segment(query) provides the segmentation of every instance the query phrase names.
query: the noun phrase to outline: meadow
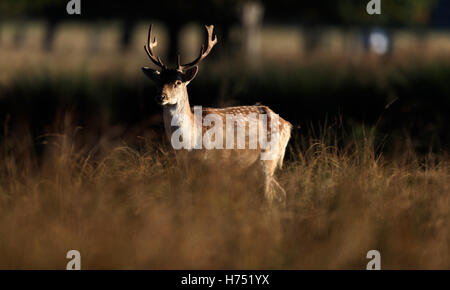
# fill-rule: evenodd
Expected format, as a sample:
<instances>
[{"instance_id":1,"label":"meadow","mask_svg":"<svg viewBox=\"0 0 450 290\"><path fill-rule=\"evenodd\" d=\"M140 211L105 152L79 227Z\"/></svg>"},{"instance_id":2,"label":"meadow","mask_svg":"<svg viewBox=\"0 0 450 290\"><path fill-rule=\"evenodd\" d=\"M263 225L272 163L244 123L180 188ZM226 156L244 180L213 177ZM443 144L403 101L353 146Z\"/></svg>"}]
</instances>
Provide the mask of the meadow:
<instances>
[{"instance_id":1,"label":"meadow","mask_svg":"<svg viewBox=\"0 0 450 290\"><path fill-rule=\"evenodd\" d=\"M196 164L187 172L178 167L168 148L148 137L141 137L141 145L133 149L105 132L98 145L89 150L78 141L79 130L70 126L70 119L60 133L41 137L45 147L41 157L36 156L32 138L5 137L1 145L0 188L0 269L65 269L65 252L76 248L82 255L82 269L364 269L367 262L365 254L375 248L382 254L382 269L449 269L449 221L450 163L448 158L420 158L408 151L394 160L387 160L374 152L373 139L368 132L366 138L355 140L339 150L325 132L321 139L309 138L292 144L290 158L277 176L288 192L287 209L276 206L269 208L264 203L258 186L260 182L250 174L230 168L214 168Z\"/></svg>"}]
</instances>

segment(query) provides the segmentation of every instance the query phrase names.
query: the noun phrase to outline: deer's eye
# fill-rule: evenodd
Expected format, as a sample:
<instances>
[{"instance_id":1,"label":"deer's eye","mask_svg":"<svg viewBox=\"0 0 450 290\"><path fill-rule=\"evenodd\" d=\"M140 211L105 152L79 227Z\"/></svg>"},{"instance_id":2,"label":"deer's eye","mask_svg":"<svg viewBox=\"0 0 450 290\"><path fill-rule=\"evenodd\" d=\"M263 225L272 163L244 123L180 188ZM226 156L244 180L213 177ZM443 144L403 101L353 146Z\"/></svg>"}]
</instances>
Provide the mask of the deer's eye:
<instances>
[{"instance_id":1,"label":"deer's eye","mask_svg":"<svg viewBox=\"0 0 450 290\"><path fill-rule=\"evenodd\" d=\"M175 86L177 86L181 85L182 82L180 80L176 80L178 81L175 81Z\"/></svg>"}]
</instances>

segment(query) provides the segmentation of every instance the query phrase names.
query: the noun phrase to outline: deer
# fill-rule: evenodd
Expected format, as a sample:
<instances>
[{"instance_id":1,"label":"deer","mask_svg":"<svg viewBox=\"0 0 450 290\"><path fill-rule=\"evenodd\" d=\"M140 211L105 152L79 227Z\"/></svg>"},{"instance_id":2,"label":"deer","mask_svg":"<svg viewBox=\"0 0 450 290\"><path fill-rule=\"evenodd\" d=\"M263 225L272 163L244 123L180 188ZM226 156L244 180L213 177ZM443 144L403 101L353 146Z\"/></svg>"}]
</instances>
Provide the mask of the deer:
<instances>
[{"instance_id":1,"label":"deer","mask_svg":"<svg viewBox=\"0 0 450 290\"><path fill-rule=\"evenodd\" d=\"M193 140L193 146L176 150L175 155L180 152L191 154L200 152L203 160L215 163L228 162L232 167L247 168L256 167L263 177L264 200L271 204L275 199L285 206L286 202L286 192L274 177L275 170L282 167L287 145L291 136L292 124L277 115L267 106L261 105L237 106L221 108L206 108L190 107L187 85L194 80L198 72L198 64L208 56L213 48L217 43L217 36L213 35L214 25L205 26L207 33L207 46L201 45L199 55L191 62L182 64L178 55L176 68L169 68L162 62L161 58L155 55L154 49L158 43L156 37L152 38L152 25L150 25L144 49L151 62L159 68L142 67L143 73L155 83L157 88L156 102L163 107L163 116L165 132L168 139L172 141L172 147L175 134L182 133L182 139ZM232 147L222 150L215 148L201 148L201 134L205 134L212 127L212 123L229 121L228 116L234 116L233 122L244 125L245 146L239 149ZM249 143L257 134L261 138L264 134L272 145L270 150L258 144L252 148ZM222 132L210 140L218 141L229 132L224 132L232 128L234 131L234 124L225 128L219 128ZM266 116L267 122L258 122L258 116ZM275 125L268 128L266 123L276 119ZM196 127L195 118L201 125L205 125L200 128ZM250 130L251 124L256 124L257 130ZM215 116L214 122L207 116ZM266 158L261 158L262 154L266 154Z\"/></svg>"}]
</instances>

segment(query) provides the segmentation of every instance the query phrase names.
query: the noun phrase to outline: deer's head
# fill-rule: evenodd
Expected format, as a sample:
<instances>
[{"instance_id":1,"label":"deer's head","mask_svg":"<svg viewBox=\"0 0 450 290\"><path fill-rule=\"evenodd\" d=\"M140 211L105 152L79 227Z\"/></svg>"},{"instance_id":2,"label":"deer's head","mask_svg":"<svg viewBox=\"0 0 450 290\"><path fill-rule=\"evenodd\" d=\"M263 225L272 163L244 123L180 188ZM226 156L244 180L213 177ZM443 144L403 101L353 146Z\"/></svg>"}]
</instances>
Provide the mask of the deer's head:
<instances>
[{"instance_id":1,"label":"deer's head","mask_svg":"<svg viewBox=\"0 0 450 290\"><path fill-rule=\"evenodd\" d=\"M213 47L217 42L217 37L212 37L214 25L206 26L208 34L208 45L206 49L202 46L198 57L192 62L185 64L180 64L180 56L178 56L177 65L176 69L170 69L161 61L160 57L156 57L152 49L157 46L157 41L155 37L151 42L151 32L152 26L150 25L148 35L147 44L144 48L151 61L161 69L158 70L147 67L143 67L142 69L146 76L155 82L158 88L158 93L156 97L157 102L162 105L174 105L186 99L187 99L187 86L195 77L198 71L198 64L208 55Z\"/></svg>"}]
</instances>

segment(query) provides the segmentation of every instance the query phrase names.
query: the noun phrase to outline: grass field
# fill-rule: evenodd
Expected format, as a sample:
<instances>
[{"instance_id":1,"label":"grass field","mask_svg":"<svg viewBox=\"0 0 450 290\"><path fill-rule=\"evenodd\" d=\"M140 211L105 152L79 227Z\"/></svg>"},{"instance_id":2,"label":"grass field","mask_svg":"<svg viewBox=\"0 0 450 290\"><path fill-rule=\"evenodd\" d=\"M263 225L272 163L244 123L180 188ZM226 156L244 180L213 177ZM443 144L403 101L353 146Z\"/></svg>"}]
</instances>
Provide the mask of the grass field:
<instances>
[{"instance_id":1,"label":"grass field","mask_svg":"<svg viewBox=\"0 0 450 290\"><path fill-rule=\"evenodd\" d=\"M0 269L64 269L67 262L65 255L69 249L81 251L82 269L365 269L367 252L372 249L380 250L383 269L450 269L449 228L450 160L447 156L419 158L410 150L405 150L403 155L389 160L375 154L371 134L349 140L343 150L333 146L333 128L316 138L311 137L291 142L290 155L278 177L288 194L287 210L277 207L267 208L261 200L260 181L246 173L226 168L207 168L193 165L188 173L179 168L169 150L150 136L140 137L141 145L132 149L106 130L97 145L88 149L78 141L83 130L70 127L68 119L60 124L60 134L40 137L44 150L41 157L36 155L32 138L9 133L0 146Z\"/></svg>"}]
</instances>

